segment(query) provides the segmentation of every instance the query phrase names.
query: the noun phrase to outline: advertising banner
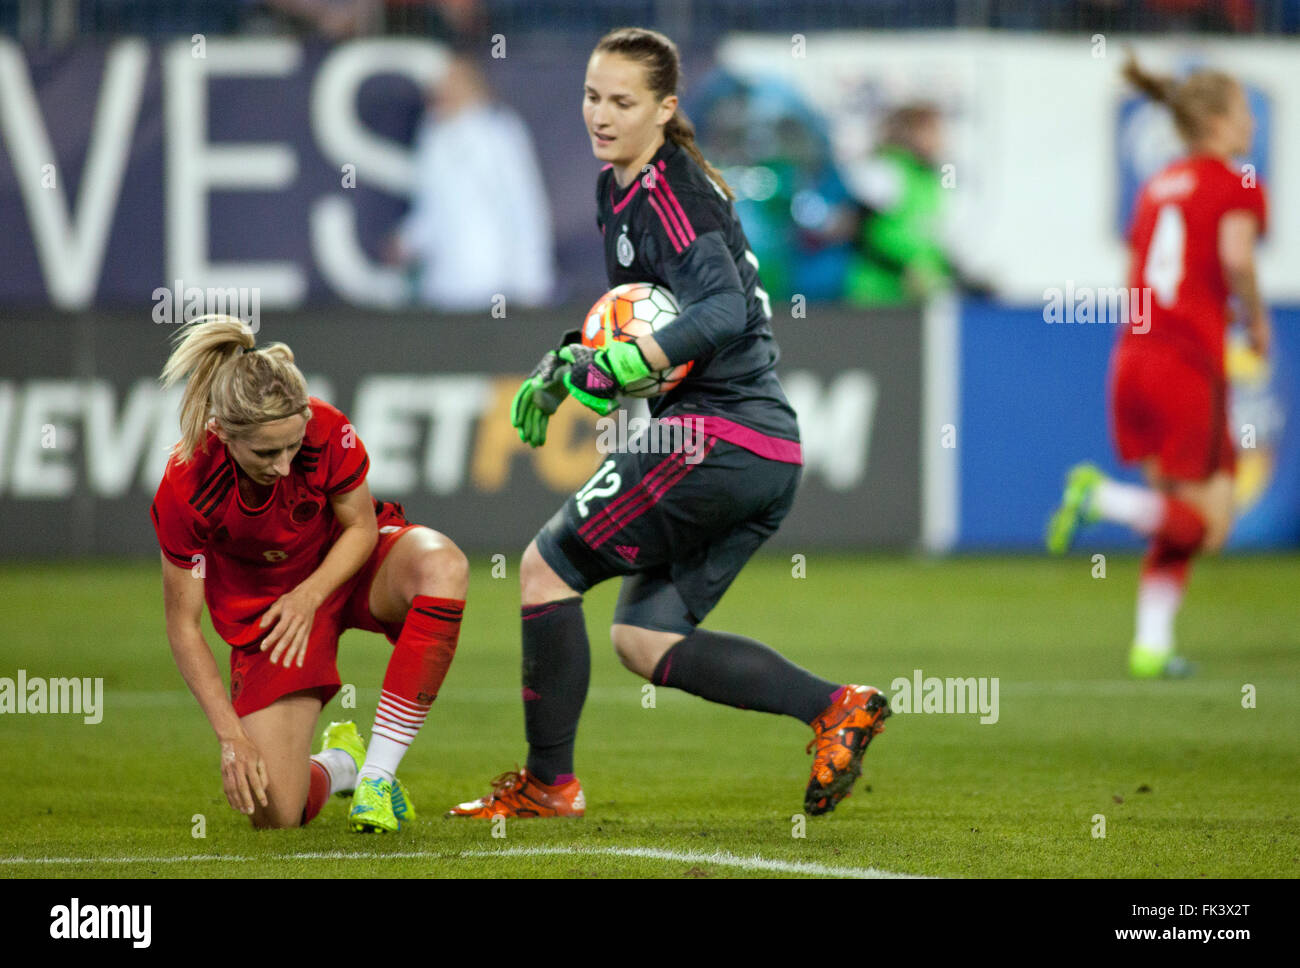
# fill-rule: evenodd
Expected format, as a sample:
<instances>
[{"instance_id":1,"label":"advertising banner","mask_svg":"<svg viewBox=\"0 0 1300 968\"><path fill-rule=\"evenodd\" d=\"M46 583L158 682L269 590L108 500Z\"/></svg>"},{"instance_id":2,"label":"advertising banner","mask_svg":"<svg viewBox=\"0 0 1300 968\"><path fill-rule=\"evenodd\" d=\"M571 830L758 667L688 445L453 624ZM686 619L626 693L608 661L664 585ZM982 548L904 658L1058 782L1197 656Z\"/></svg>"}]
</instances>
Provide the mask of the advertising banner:
<instances>
[{"instance_id":1,"label":"advertising banner","mask_svg":"<svg viewBox=\"0 0 1300 968\"><path fill-rule=\"evenodd\" d=\"M138 306L160 284L259 288L265 308L297 308L329 301L394 308L413 296L415 280L384 262L384 253L418 183L416 144L427 95L446 78L449 50L431 41L390 36L328 46L282 37L153 43L128 37L54 52L24 48L0 38L0 303L76 310ZM826 130L844 184L861 187L863 166L891 109L920 100L937 106L944 119L940 158L948 249L963 269L1008 301L1035 302L1050 287L1117 284L1127 270L1123 234L1135 188L1180 149L1166 111L1136 99L1119 74L1126 46L1136 50L1150 69L1179 76L1203 66L1228 71L1244 80L1255 116L1257 138L1245 163L1269 190L1272 223L1258 258L1262 288L1271 300L1300 300L1300 208L1284 173L1300 168L1300 98L1293 51L1278 42L1230 38L1023 37L996 34L835 32L823 34L733 34L712 49L686 49L687 103L699 112L706 149L727 164L727 137L698 100L722 74L795 96ZM486 83L529 133L553 231L557 305L573 301L602 282L593 186L599 170L581 119L579 94L588 47L519 40L483 62ZM781 227L813 222L825 199L813 191L772 212L757 160L730 169L755 242ZM818 263L788 284L813 300L839 290L833 269ZM774 291L782 289L778 262L765 258ZM491 190L472 193L489 211Z\"/></svg>"},{"instance_id":2,"label":"advertising banner","mask_svg":"<svg viewBox=\"0 0 1300 968\"><path fill-rule=\"evenodd\" d=\"M959 548L1041 550L1046 521L1059 500L1067 469L1079 461L1091 461L1124 480L1141 481L1139 470L1119 465L1109 427L1107 382L1109 359L1118 327L1101 322L1047 323L1042 308L1013 309L967 302L961 317ZM1293 547L1300 542L1300 403L1297 399L1297 367L1300 363L1300 310L1274 310L1274 345L1271 360L1263 364L1236 341L1230 341L1226 360L1230 379L1229 427L1237 449L1237 516L1228 549ZM1090 545L1140 547L1137 541L1121 527L1096 523L1086 533Z\"/></svg>"},{"instance_id":3,"label":"advertising banner","mask_svg":"<svg viewBox=\"0 0 1300 968\"><path fill-rule=\"evenodd\" d=\"M547 445L531 452L508 423L509 405L521 379L578 314L522 313L491 319L331 310L307 313L263 313L258 342L283 341L292 347L314 393L347 413L372 458L368 482L375 497L403 502L411 519L444 530L467 549L516 555L565 498L591 476L600 463L598 418L570 400L552 417ZM0 330L0 557L156 553L148 508L171 446L177 438L178 390L163 394L156 382L176 327L141 314L10 314ZM810 307L808 318L773 320L783 357L778 373L801 422L805 465L797 504L772 544L778 547L912 547L920 532L920 434L922 327L917 313L858 313Z\"/></svg>"}]
</instances>

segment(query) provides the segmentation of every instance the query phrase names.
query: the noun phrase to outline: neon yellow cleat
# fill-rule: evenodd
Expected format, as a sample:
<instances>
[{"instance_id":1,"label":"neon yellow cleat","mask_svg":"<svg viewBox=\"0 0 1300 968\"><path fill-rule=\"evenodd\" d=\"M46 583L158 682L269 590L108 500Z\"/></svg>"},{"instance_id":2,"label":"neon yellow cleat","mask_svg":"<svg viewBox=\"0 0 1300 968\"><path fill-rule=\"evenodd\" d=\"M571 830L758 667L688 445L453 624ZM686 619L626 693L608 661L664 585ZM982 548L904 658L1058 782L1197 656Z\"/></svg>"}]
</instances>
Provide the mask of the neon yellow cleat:
<instances>
[{"instance_id":1,"label":"neon yellow cleat","mask_svg":"<svg viewBox=\"0 0 1300 968\"><path fill-rule=\"evenodd\" d=\"M394 814L402 827L415 820L417 815L415 806L409 793L400 779L395 777L391 796Z\"/></svg>"},{"instance_id":2,"label":"neon yellow cleat","mask_svg":"<svg viewBox=\"0 0 1300 968\"><path fill-rule=\"evenodd\" d=\"M1102 471L1091 463L1081 463L1072 468L1068 473L1062 501L1049 522L1046 538L1046 544L1049 552L1055 555L1063 555L1069 550L1081 523L1096 521L1096 515L1087 508L1092 493L1100 483L1106 479Z\"/></svg>"},{"instance_id":3,"label":"neon yellow cleat","mask_svg":"<svg viewBox=\"0 0 1300 968\"><path fill-rule=\"evenodd\" d=\"M1129 658L1129 675L1135 679L1184 678L1192 676L1195 670L1194 665L1182 657L1163 650L1159 651L1143 646L1135 642L1130 649Z\"/></svg>"},{"instance_id":4,"label":"neon yellow cleat","mask_svg":"<svg viewBox=\"0 0 1300 968\"><path fill-rule=\"evenodd\" d=\"M362 778L353 795L353 801L349 816L349 823L352 830L359 833L396 832L400 829L400 820L395 816L392 792L392 784L383 778Z\"/></svg>"},{"instance_id":5,"label":"neon yellow cleat","mask_svg":"<svg viewBox=\"0 0 1300 968\"><path fill-rule=\"evenodd\" d=\"M359 772L363 764L365 755L364 743L354 722L346 721L342 722L331 722L324 731L321 747L322 752L328 749L340 749L348 753L354 761ZM340 789L335 796L346 796L354 791Z\"/></svg>"},{"instance_id":6,"label":"neon yellow cleat","mask_svg":"<svg viewBox=\"0 0 1300 968\"><path fill-rule=\"evenodd\" d=\"M340 749L348 753L356 764L358 771L363 767L365 755L364 743L355 724L349 720L342 722L331 722L324 731L321 750L332 749ZM395 779L391 787L391 801L392 813L398 822L398 829L417 818L416 809L409 792L400 779ZM337 792L336 796L346 796L355 792L350 789ZM386 826L379 824L380 828L387 830Z\"/></svg>"}]
</instances>

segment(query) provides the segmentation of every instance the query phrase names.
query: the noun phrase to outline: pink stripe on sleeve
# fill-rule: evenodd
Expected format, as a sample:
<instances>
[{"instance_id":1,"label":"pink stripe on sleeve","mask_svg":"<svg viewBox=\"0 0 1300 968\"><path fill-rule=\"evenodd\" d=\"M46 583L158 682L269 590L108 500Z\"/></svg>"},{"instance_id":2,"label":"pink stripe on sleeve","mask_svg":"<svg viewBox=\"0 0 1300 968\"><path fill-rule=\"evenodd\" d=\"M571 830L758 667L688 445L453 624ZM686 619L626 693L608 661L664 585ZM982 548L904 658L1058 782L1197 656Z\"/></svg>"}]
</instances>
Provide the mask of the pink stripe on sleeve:
<instances>
[{"instance_id":1,"label":"pink stripe on sleeve","mask_svg":"<svg viewBox=\"0 0 1300 968\"><path fill-rule=\"evenodd\" d=\"M664 226L665 230L677 253L681 253L685 247L679 239L678 235L670 220L664 211L658 198L651 192L647 197L651 205L658 214Z\"/></svg>"},{"instance_id":2,"label":"pink stripe on sleeve","mask_svg":"<svg viewBox=\"0 0 1300 968\"><path fill-rule=\"evenodd\" d=\"M656 180L656 188L661 187L663 192L671 204L672 208L680 219L684 229L683 235L687 245L696 238L696 234L690 224L682 207L665 176L661 173Z\"/></svg>"},{"instance_id":3,"label":"pink stripe on sleeve","mask_svg":"<svg viewBox=\"0 0 1300 968\"><path fill-rule=\"evenodd\" d=\"M687 233L682 224L682 219L675 214L671 203L660 187L657 181L651 187L651 197L655 198L677 232L679 237L682 241L684 247L688 247L694 235L688 237Z\"/></svg>"}]
</instances>

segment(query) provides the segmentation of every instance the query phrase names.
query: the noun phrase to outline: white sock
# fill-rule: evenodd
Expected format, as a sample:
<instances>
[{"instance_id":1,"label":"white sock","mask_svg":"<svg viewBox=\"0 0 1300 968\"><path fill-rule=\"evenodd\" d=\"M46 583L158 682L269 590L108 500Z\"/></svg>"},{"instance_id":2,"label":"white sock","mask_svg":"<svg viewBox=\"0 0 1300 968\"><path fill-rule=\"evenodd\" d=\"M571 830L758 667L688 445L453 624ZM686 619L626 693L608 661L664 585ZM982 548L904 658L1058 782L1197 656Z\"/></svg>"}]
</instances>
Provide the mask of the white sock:
<instances>
[{"instance_id":1,"label":"white sock","mask_svg":"<svg viewBox=\"0 0 1300 968\"><path fill-rule=\"evenodd\" d=\"M321 764L329 777L330 785L330 795L342 792L350 792L356 787L358 772L356 763L351 755L342 749L330 748L311 756L311 760Z\"/></svg>"},{"instance_id":2,"label":"white sock","mask_svg":"<svg viewBox=\"0 0 1300 968\"><path fill-rule=\"evenodd\" d=\"M1137 602L1136 643L1145 649L1166 654L1172 653L1174 645L1173 628L1175 618L1180 607L1183 595L1182 584L1165 576L1155 575L1140 579Z\"/></svg>"},{"instance_id":3,"label":"white sock","mask_svg":"<svg viewBox=\"0 0 1300 968\"><path fill-rule=\"evenodd\" d=\"M417 704L402 698L386 690L382 690L372 730L372 734L365 761L359 774L361 778L383 778L392 782L400 762L425 720L430 706Z\"/></svg>"},{"instance_id":4,"label":"white sock","mask_svg":"<svg viewBox=\"0 0 1300 968\"><path fill-rule=\"evenodd\" d=\"M1108 480L1104 480L1093 490L1088 507L1105 520L1124 524L1145 535L1153 534L1163 521L1165 510L1165 498L1159 493L1145 487Z\"/></svg>"}]
</instances>

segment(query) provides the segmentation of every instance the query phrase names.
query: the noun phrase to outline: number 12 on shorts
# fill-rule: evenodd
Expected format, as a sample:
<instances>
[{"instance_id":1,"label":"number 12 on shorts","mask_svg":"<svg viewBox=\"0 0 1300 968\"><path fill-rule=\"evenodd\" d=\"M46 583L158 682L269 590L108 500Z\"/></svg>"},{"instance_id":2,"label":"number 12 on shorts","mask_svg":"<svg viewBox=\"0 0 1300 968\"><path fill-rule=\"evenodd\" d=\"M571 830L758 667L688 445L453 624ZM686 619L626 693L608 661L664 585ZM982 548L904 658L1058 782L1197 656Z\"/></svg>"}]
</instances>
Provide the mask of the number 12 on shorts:
<instances>
[{"instance_id":1,"label":"number 12 on shorts","mask_svg":"<svg viewBox=\"0 0 1300 968\"><path fill-rule=\"evenodd\" d=\"M574 495L577 509L581 517L586 518L589 513L588 502L597 498L608 497L617 492L621 486L621 477L619 473L613 470L616 462L612 459L607 459L597 471Z\"/></svg>"}]
</instances>

